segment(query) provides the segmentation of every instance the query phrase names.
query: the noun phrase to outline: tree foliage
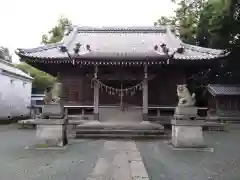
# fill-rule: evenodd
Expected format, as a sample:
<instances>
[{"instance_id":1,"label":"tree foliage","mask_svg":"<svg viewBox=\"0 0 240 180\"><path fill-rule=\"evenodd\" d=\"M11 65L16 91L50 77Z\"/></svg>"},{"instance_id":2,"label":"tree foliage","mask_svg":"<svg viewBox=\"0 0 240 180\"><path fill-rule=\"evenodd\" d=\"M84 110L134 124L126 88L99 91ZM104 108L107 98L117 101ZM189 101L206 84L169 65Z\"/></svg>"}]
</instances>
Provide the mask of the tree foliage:
<instances>
[{"instance_id":1,"label":"tree foliage","mask_svg":"<svg viewBox=\"0 0 240 180\"><path fill-rule=\"evenodd\" d=\"M236 34L234 32L237 24L236 24L231 11L232 5L230 0L209 0L204 7L201 13L201 16L199 22L197 34L197 40L201 46L204 46L214 48L221 48L223 49L230 48L231 44L232 43L234 39L233 38Z\"/></svg>"},{"instance_id":2,"label":"tree foliage","mask_svg":"<svg viewBox=\"0 0 240 180\"><path fill-rule=\"evenodd\" d=\"M21 64L16 64L15 66L25 72L30 74L30 76L34 78L32 86L32 92L35 93L40 92L44 92L44 90L48 87L52 86L56 80L57 79L52 76L31 66L25 63L19 63Z\"/></svg>"},{"instance_id":3,"label":"tree foliage","mask_svg":"<svg viewBox=\"0 0 240 180\"><path fill-rule=\"evenodd\" d=\"M239 0L170 0L178 5L175 11L175 17L160 17L153 25L159 25L174 24L179 26L180 37L184 42L192 44L196 44L202 46L214 48L230 48L234 47L239 44L240 34L239 36L240 28L240 22L239 18L240 14L240 5Z\"/></svg>"},{"instance_id":4,"label":"tree foliage","mask_svg":"<svg viewBox=\"0 0 240 180\"><path fill-rule=\"evenodd\" d=\"M12 62L12 56L10 54L9 49L1 46L0 49L0 58L6 61Z\"/></svg>"},{"instance_id":5,"label":"tree foliage","mask_svg":"<svg viewBox=\"0 0 240 180\"><path fill-rule=\"evenodd\" d=\"M210 83L223 84L227 83L232 84L240 84L240 70L239 72L240 63L239 59L240 55L240 0L170 0L177 5L175 12L175 17L171 17L170 19L175 19L175 23L179 28L180 37L182 41L191 44L211 48L230 50L231 54L226 58L226 62L214 68L205 70L197 70L200 72L193 72L189 77L188 84L194 92L197 92L199 97L203 97L205 86ZM171 21L166 18L162 17L154 23L156 25L167 24Z\"/></svg>"},{"instance_id":6,"label":"tree foliage","mask_svg":"<svg viewBox=\"0 0 240 180\"><path fill-rule=\"evenodd\" d=\"M174 17L167 17L163 16L161 17L156 21L154 22L154 26L165 25L175 25L176 23L176 18Z\"/></svg>"},{"instance_id":7,"label":"tree foliage","mask_svg":"<svg viewBox=\"0 0 240 180\"><path fill-rule=\"evenodd\" d=\"M205 0L196 0L192 1L186 0L182 0L177 2L178 3L178 7L175 12L176 12L176 16L179 27L180 38L186 43L195 44L196 40L196 34L200 17L200 13L202 12L203 7L205 3Z\"/></svg>"},{"instance_id":8,"label":"tree foliage","mask_svg":"<svg viewBox=\"0 0 240 180\"><path fill-rule=\"evenodd\" d=\"M173 0L171 1L177 4L177 8L175 11L175 16L173 17L165 17L163 16L159 18L155 23L154 21L154 25L178 25L179 27L179 33L182 40L187 43L194 44L196 41L196 35L198 24L200 17L200 15L204 6L205 2L205 0L196 0L192 1L186 0Z\"/></svg>"},{"instance_id":9,"label":"tree foliage","mask_svg":"<svg viewBox=\"0 0 240 180\"><path fill-rule=\"evenodd\" d=\"M57 25L52 28L48 33L49 34L46 34L42 35L42 44L49 44L59 42L61 41L64 35L65 30L68 26L72 25L72 23L68 18L61 16L63 17L60 17L57 23Z\"/></svg>"},{"instance_id":10,"label":"tree foliage","mask_svg":"<svg viewBox=\"0 0 240 180\"><path fill-rule=\"evenodd\" d=\"M56 80L56 78L52 76L45 72L39 70L25 63L21 63L21 64L16 65L16 67L27 73L31 73L30 74L34 79L32 87L33 89L32 88L33 93L39 92L43 92L46 88L53 85L53 84ZM62 40L66 27L71 25L72 24L70 20L68 18L64 17L60 17L57 23L48 33L49 34L44 34L42 37L42 44L49 44L58 42Z\"/></svg>"}]
</instances>

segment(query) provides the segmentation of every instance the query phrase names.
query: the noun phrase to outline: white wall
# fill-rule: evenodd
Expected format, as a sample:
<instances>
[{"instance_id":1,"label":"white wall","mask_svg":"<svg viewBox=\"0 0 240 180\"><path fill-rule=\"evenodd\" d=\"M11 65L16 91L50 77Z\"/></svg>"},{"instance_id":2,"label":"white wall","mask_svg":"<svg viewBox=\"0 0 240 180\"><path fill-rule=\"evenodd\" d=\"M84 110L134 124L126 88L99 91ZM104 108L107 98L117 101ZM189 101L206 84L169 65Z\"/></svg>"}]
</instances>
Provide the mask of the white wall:
<instances>
[{"instance_id":1,"label":"white wall","mask_svg":"<svg viewBox=\"0 0 240 180\"><path fill-rule=\"evenodd\" d=\"M31 92L32 84L31 80L11 75L10 75L3 73L0 69L0 119L4 119L5 120L9 118L12 118L24 116L29 116L30 111L29 107L31 102Z\"/></svg>"}]
</instances>

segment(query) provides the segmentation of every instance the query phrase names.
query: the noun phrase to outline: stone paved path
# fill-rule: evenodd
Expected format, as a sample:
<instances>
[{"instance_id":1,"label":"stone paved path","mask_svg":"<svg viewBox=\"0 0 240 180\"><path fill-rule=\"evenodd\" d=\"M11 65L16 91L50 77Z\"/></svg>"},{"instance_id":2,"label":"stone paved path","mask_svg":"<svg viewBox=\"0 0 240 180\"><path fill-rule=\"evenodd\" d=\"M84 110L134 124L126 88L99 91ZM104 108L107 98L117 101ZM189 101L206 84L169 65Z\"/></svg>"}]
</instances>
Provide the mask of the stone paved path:
<instances>
[{"instance_id":1,"label":"stone paved path","mask_svg":"<svg viewBox=\"0 0 240 180\"><path fill-rule=\"evenodd\" d=\"M148 175L142 160L140 153L137 148L135 142L131 141L106 141L104 144L104 150L102 154L100 156L91 174L87 179L88 180L149 180Z\"/></svg>"}]
</instances>

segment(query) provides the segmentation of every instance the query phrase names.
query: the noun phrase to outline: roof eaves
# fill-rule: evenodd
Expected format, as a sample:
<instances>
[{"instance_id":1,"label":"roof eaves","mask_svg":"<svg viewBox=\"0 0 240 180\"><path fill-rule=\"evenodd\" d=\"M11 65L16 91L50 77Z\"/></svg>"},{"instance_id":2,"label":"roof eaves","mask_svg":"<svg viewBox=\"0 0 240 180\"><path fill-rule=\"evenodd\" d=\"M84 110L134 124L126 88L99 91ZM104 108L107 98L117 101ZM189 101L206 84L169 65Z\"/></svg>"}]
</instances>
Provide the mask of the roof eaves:
<instances>
[{"instance_id":1,"label":"roof eaves","mask_svg":"<svg viewBox=\"0 0 240 180\"><path fill-rule=\"evenodd\" d=\"M25 79L33 80L35 78L31 78L33 77L27 75L27 74L24 75L17 73L6 70L3 69L2 71L3 73L7 73L9 75L10 74L16 77L17 75L17 77L21 77Z\"/></svg>"},{"instance_id":2,"label":"roof eaves","mask_svg":"<svg viewBox=\"0 0 240 180\"><path fill-rule=\"evenodd\" d=\"M195 60L193 61L198 60L208 60L222 58L220 57L224 57L226 56L214 55L206 55L200 56L202 55L192 56L186 56L182 55L184 56L179 56L175 55L174 58L176 60Z\"/></svg>"},{"instance_id":3,"label":"roof eaves","mask_svg":"<svg viewBox=\"0 0 240 180\"><path fill-rule=\"evenodd\" d=\"M214 85L210 84L207 86L207 89L212 96L216 96L217 93L212 86Z\"/></svg>"},{"instance_id":4,"label":"roof eaves","mask_svg":"<svg viewBox=\"0 0 240 180\"><path fill-rule=\"evenodd\" d=\"M186 49L198 52L215 56L225 56L225 55L230 53L225 51L227 50L218 49L214 49L202 47L188 44L184 43L182 43L182 46Z\"/></svg>"},{"instance_id":5,"label":"roof eaves","mask_svg":"<svg viewBox=\"0 0 240 180\"><path fill-rule=\"evenodd\" d=\"M15 52L17 55L22 54L30 53L34 53L44 51L55 48L58 48L63 45L63 42L59 42L59 43L50 44L42 46L40 46L36 48L28 49L24 49L18 48Z\"/></svg>"},{"instance_id":6,"label":"roof eaves","mask_svg":"<svg viewBox=\"0 0 240 180\"><path fill-rule=\"evenodd\" d=\"M207 87L209 92L214 96L237 96L235 95L239 96L240 95L240 91L239 90L234 92L230 91L219 92L216 90L214 89L221 88L240 88L240 85L239 84L235 85L237 84L228 85L230 84L209 84Z\"/></svg>"},{"instance_id":7,"label":"roof eaves","mask_svg":"<svg viewBox=\"0 0 240 180\"><path fill-rule=\"evenodd\" d=\"M32 80L33 80L33 78L21 70L15 67L12 63L8 62L7 62L4 60L0 59L0 63L4 64L6 64L2 66L4 67L0 67L1 70L3 70L1 71L9 74L14 74L12 75L18 76Z\"/></svg>"}]
</instances>

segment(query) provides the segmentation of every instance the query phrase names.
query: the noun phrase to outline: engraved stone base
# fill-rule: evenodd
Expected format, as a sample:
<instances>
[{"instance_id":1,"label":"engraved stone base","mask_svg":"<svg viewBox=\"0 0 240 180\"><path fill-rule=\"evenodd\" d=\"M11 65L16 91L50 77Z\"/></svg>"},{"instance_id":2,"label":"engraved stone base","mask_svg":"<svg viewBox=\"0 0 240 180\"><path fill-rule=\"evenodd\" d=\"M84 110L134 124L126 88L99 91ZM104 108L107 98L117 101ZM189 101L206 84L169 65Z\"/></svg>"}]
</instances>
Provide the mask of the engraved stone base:
<instances>
[{"instance_id":1,"label":"engraved stone base","mask_svg":"<svg viewBox=\"0 0 240 180\"><path fill-rule=\"evenodd\" d=\"M148 121L148 114L143 114L143 121Z\"/></svg>"},{"instance_id":2,"label":"engraved stone base","mask_svg":"<svg viewBox=\"0 0 240 180\"><path fill-rule=\"evenodd\" d=\"M172 120L172 144L174 147L181 148L196 148L205 147L204 139L203 136L202 127L204 123L204 121L200 120Z\"/></svg>"},{"instance_id":3,"label":"engraved stone base","mask_svg":"<svg viewBox=\"0 0 240 180\"><path fill-rule=\"evenodd\" d=\"M179 106L175 108L175 115L179 115L192 116L197 116L197 111L198 111L197 107L194 106L184 107Z\"/></svg>"},{"instance_id":4,"label":"engraved stone base","mask_svg":"<svg viewBox=\"0 0 240 180\"><path fill-rule=\"evenodd\" d=\"M58 120L47 120L41 119L43 120L37 120L37 129L36 134L37 140L37 144L41 145L45 145L50 147L57 146L63 146L67 144L67 127L63 120L62 119Z\"/></svg>"},{"instance_id":5,"label":"engraved stone base","mask_svg":"<svg viewBox=\"0 0 240 180\"><path fill-rule=\"evenodd\" d=\"M97 120L98 122L99 118L99 114L94 114L94 118L93 116L94 120Z\"/></svg>"},{"instance_id":6,"label":"engraved stone base","mask_svg":"<svg viewBox=\"0 0 240 180\"><path fill-rule=\"evenodd\" d=\"M64 114L64 109L62 105L60 104L45 104L42 108L42 117L45 117L43 118L47 117L57 119L59 119L63 118Z\"/></svg>"}]
</instances>

